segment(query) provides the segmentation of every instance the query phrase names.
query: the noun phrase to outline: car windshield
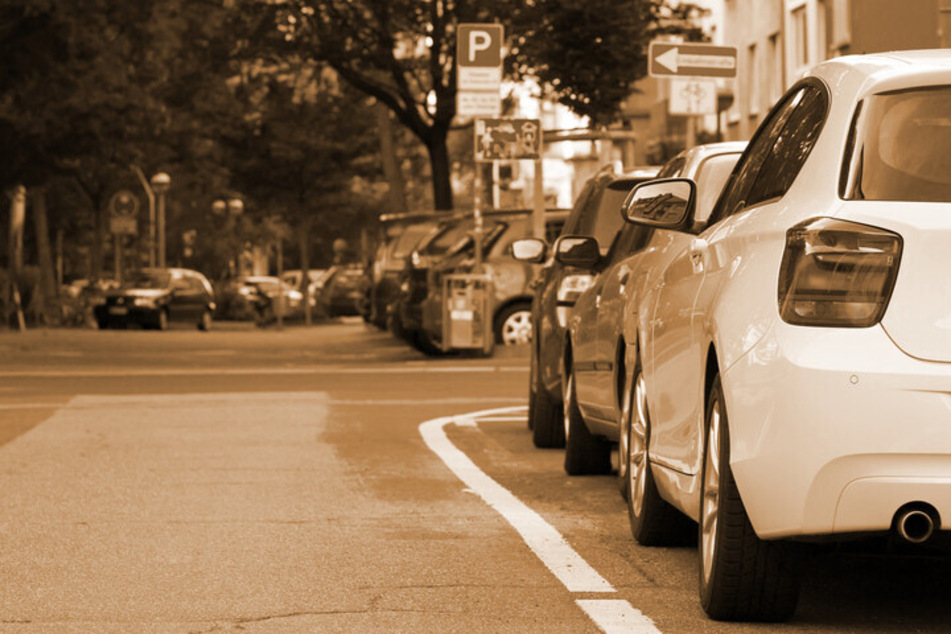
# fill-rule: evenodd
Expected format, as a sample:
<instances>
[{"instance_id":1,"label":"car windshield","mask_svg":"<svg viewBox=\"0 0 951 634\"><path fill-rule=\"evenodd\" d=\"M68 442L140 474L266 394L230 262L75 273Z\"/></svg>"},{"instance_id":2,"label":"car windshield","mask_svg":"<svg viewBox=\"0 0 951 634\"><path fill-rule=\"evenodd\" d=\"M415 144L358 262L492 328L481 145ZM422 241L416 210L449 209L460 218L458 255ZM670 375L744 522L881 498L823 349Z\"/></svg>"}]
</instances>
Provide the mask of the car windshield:
<instances>
[{"instance_id":1,"label":"car windshield","mask_svg":"<svg viewBox=\"0 0 951 634\"><path fill-rule=\"evenodd\" d=\"M425 236L434 228L430 222L425 224L419 224L406 227L399 237L394 240L391 253L393 258L405 258L410 252L420 241Z\"/></svg>"},{"instance_id":2,"label":"car windshield","mask_svg":"<svg viewBox=\"0 0 951 634\"><path fill-rule=\"evenodd\" d=\"M125 286L130 288L151 289L162 289L167 288L170 284L171 276L168 272L162 271L151 271L144 270L131 273L125 282Z\"/></svg>"},{"instance_id":3,"label":"car windshield","mask_svg":"<svg viewBox=\"0 0 951 634\"><path fill-rule=\"evenodd\" d=\"M842 193L846 199L857 200L936 202L951 202L951 86L939 86L877 94L866 99L859 105L850 131L843 169Z\"/></svg>"},{"instance_id":4,"label":"car windshield","mask_svg":"<svg viewBox=\"0 0 951 634\"><path fill-rule=\"evenodd\" d=\"M592 236L597 239L603 255L607 253L623 223L621 208L627 196L637 182L628 180L620 180L603 189L597 201L597 211L587 215L587 222L582 222L578 229L579 233Z\"/></svg>"},{"instance_id":5,"label":"car windshield","mask_svg":"<svg viewBox=\"0 0 951 634\"><path fill-rule=\"evenodd\" d=\"M434 234L430 235L425 243L420 245L419 252L424 255L431 256L438 256L445 253L465 236L467 232L471 227L471 221L467 220L462 220L446 226Z\"/></svg>"}]
</instances>

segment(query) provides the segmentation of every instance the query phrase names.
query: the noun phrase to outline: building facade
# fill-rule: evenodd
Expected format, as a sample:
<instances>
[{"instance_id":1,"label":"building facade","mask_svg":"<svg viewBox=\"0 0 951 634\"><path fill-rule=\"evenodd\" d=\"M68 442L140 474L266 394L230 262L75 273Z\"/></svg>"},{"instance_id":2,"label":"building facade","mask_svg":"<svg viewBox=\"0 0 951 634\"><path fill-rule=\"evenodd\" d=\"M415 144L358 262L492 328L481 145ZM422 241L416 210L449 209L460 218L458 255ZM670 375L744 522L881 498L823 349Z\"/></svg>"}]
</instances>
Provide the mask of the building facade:
<instances>
[{"instance_id":1,"label":"building facade","mask_svg":"<svg viewBox=\"0 0 951 634\"><path fill-rule=\"evenodd\" d=\"M929 48L942 48L951 45L951 0L723 0L722 26L723 44L737 47L738 77L732 81L733 103L720 117L725 140L748 140L764 115L783 92L813 66L825 60L842 55Z\"/></svg>"}]
</instances>

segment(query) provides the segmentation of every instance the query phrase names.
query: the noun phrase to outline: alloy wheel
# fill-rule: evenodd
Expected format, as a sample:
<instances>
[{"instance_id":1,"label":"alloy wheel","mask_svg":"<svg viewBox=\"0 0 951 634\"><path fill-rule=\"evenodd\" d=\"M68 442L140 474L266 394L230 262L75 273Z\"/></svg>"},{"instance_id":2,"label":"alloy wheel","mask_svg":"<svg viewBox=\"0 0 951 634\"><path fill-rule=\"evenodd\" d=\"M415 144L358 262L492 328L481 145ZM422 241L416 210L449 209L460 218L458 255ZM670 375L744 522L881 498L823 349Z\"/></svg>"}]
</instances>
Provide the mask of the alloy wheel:
<instances>
[{"instance_id":1,"label":"alloy wheel","mask_svg":"<svg viewBox=\"0 0 951 634\"><path fill-rule=\"evenodd\" d=\"M504 321L502 325L501 332L502 343L505 345L511 345L522 344L531 342L532 336L531 310L519 310L509 315Z\"/></svg>"},{"instance_id":2,"label":"alloy wheel","mask_svg":"<svg viewBox=\"0 0 951 634\"><path fill-rule=\"evenodd\" d=\"M646 392L646 383L642 372L638 371L634 381L634 390L630 423L628 458L627 472L629 493L632 507L636 515L641 515L644 501L647 481L647 440L648 426Z\"/></svg>"},{"instance_id":3,"label":"alloy wheel","mask_svg":"<svg viewBox=\"0 0 951 634\"><path fill-rule=\"evenodd\" d=\"M720 402L716 400L710 403L711 410L704 469L701 508L701 563L704 582L710 581L716 550L718 523L718 512L720 504L719 486L720 478Z\"/></svg>"}]
</instances>

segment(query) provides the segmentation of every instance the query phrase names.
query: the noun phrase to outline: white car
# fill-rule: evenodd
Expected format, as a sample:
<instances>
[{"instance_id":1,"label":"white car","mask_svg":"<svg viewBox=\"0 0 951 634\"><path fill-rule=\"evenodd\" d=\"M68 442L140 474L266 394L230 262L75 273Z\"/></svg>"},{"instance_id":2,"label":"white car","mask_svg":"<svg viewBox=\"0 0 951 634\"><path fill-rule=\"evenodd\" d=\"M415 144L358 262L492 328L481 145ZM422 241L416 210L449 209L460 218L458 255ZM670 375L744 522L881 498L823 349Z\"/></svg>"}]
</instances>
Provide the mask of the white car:
<instances>
[{"instance_id":1,"label":"white car","mask_svg":"<svg viewBox=\"0 0 951 634\"><path fill-rule=\"evenodd\" d=\"M638 314L636 339L643 380L635 379L637 419L647 443L630 442L644 490L637 521L649 524L670 521L672 507L700 523L700 603L716 619L780 620L794 613L798 589L796 542L834 540L879 533L913 544L927 541L951 519L951 225L951 51L917 51L837 58L816 66L780 100L751 139L707 222L694 225L694 183L684 178L655 181L635 188L626 211L629 221L692 235L655 277L648 293L627 309Z\"/></svg>"}]
</instances>

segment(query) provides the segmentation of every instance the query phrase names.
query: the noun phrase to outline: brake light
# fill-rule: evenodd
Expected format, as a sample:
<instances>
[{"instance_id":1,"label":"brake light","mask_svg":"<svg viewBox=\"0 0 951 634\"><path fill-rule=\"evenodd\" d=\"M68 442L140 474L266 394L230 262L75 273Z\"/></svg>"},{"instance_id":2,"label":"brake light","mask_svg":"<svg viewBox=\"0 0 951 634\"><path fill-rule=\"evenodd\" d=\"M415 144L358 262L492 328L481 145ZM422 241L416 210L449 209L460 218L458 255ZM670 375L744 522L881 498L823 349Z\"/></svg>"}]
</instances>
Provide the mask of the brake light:
<instances>
[{"instance_id":1,"label":"brake light","mask_svg":"<svg viewBox=\"0 0 951 634\"><path fill-rule=\"evenodd\" d=\"M829 218L817 218L801 223L787 231L786 246L780 270L778 292L779 308L782 319L790 324L810 326L866 327L879 323L884 313L894 286L901 257L902 241L898 234L871 226Z\"/></svg>"}]
</instances>

